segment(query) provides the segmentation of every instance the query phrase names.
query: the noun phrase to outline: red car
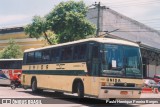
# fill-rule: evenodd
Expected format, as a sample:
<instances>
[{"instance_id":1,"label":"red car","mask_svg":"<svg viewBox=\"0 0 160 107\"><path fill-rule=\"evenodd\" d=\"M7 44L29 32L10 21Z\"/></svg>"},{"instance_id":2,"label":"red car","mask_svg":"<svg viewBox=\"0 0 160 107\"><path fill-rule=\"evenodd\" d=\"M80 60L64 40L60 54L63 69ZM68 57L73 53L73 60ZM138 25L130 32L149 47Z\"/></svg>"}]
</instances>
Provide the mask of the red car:
<instances>
[{"instance_id":1,"label":"red car","mask_svg":"<svg viewBox=\"0 0 160 107\"><path fill-rule=\"evenodd\" d=\"M160 75L154 75L154 81L156 82L160 82Z\"/></svg>"}]
</instances>

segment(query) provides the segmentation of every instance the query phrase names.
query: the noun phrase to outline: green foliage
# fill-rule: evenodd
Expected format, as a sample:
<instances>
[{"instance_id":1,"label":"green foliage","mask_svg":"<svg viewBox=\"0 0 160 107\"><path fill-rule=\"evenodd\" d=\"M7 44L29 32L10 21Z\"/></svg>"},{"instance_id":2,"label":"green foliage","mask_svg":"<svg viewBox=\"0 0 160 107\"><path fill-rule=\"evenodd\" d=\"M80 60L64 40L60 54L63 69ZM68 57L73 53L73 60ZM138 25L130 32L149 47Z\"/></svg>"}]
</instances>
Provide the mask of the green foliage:
<instances>
[{"instance_id":1,"label":"green foliage","mask_svg":"<svg viewBox=\"0 0 160 107\"><path fill-rule=\"evenodd\" d=\"M17 45L15 41L12 39L9 40L9 45L3 49L0 53L0 58L8 59L13 58L22 58L22 50L21 50L19 45Z\"/></svg>"},{"instance_id":2,"label":"green foliage","mask_svg":"<svg viewBox=\"0 0 160 107\"><path fill-rule=\"evenodd\" d=\"M46 38L49 44L51 44L51 43L47 36L46 32L49 28L48 24L46 23L46 19L39 16L34 16L33 19L33 23L32 24L28 24L25 28L26 29L24 29L26 34L27 34L32 38L37 38L37 39L41 37L42 36L44 36L45 40Z\"/></svg>"},{"instance_id":3,"label":"green foliage","mask_svg":"<svg viewBox=\"0 0 160 107\"><path fill-rule=\"evenodd\" d=\"M80 39L85 38L89 35L93 35L95 33L95 29L96 29L94 25L89 22L85 17L87 10L87 8L83 2L81 1L79 2L70 1L66 2L62 2L53 9L46 17L48 22L51 27L52 30L58 35L59 35L59 42L66 42Z\"/></svg>"},{"instance_id":4,"label":"green foliage","mask_svg":"<svg viewBox=\"0 0 160 107\"><path fill-rule=\"evenodd\" d=\"M32 21L34 22L32 24L28 24L25 28L25 31L27 35L28 33L31 38L33 37L34 38L39 38L42 34L42 33L46 31L47 28L46 23L46 22L45 18L41 18L40 16L34 16Z\"/></svg>"},{"instance_id":5,"label":"green foliage","mask_svg":"<svg viewBox=\"0 0 160 107\"><path fill-rule=\"evenodd\" d=\"M58 35L57 35L51 31L49 29L46 33L49 40L50 40L51 44L58 44Z\"/></svg>"},{"instance_id":6,"label":"green foliage","mask_svg":"<svg viewBox=\"0 0 160 107\"><path fill-rule=\"evenodd\" d=\"M40 38L40 37L44 36L47 40L49 44L54 44L58 43L71 41L85 38L89 35L93 35L95 33L96 27L88 21L85 17L88 10L88 9L82 1L77 2L69 0L71 1L66 2L62 2L57 5L51 12L44 17L36 16L33 18L33 22L25 27L25 30L26 34L30 35L30 37ZM49 35L47 33L48 31L52 31L55 32Z\"/></svg>"}]
</instances>

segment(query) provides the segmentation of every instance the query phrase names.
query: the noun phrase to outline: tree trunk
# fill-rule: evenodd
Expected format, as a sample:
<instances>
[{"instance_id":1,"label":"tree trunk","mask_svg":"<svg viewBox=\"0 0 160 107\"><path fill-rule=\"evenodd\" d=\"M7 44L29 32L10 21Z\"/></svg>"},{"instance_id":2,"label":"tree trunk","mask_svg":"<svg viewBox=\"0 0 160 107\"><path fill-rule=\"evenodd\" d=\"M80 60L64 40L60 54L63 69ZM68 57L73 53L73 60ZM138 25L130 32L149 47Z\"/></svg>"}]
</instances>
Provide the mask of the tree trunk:
<instances>
[{"instance_id":1,"label":"tree trunk","mask_svg":"<svg viewBox=\"0 0 160 107\"><path fill-rule=\"evenodd\" d=\"M43 32L45 36L45 38L50 45L52 45L52 43L49 39L46 33L47 32Z\"/></svg>"}]
</instances>

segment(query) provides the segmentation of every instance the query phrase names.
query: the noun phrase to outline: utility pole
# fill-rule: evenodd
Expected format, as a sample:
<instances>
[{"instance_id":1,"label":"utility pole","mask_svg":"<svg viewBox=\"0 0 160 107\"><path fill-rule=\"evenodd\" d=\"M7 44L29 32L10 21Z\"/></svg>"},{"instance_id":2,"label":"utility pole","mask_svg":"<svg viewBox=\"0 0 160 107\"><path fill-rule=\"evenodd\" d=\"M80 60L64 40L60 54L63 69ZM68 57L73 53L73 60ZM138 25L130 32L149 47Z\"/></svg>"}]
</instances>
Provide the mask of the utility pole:
<instances>
[{"instance_id":1,"label":"utility pole","mask_svg":"<svg viewBox=\"0 0 160 107\"><path fill-rule=\"evenodd\" d=\"M96 35L98 38L99 34L100 26L99 20L100 22L100 2L97 4L95 4L98 10L97 14L98 12L97 17L97 28Z\"/></svg>"}]
</instances>

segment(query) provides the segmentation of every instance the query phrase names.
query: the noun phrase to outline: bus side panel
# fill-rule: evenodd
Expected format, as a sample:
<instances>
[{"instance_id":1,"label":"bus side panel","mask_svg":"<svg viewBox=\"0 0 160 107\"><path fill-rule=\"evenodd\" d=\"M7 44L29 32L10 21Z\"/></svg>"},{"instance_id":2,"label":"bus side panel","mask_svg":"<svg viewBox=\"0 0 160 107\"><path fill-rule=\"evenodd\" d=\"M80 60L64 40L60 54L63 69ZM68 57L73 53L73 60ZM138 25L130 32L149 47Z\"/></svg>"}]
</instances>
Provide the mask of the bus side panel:
<instances>
[{"instance_id":1,"label":"bus side panel","mask_svg":"<svg viewBox=\"0 0 160 107\"><path fill-rule=\"evenodd\" d=\"M38 78L38 87L42 87L45 88L47 87L49 89L64 90L65 91L72 92L72 86L75 79L81 79L83 83L84 87L84 93L88 95L98 96L99 92L99 78L97 77L81 76L66 76L58 75L55 75L51 76L43 76L40 78ZM47 80L46 82L43 81L44 79ZM41 79L42 77L43 79ZM40 80L42 81L39 81Z\"/></svg>"},{"instance_id":2,"label":"bus side panel","mask_svg":"<svg viewBox=\"0 0 160 107\"><path fill-rule=\"evenodd\" d=\"M38 87L52 89L58 90L62 90L70 92L72 92L72 86L75 79L77 79L77 78L82 80L84 85L84 92L87 94L92 94L90 90L91 90L91 77L81 76L71 76L55 75L37 75L36 78L37 76ZM43 81L46 80L48 81Z\"/></svg>"},{"instance_id":3,"label":"bus side panel","mask_svg":"<svg viewBox=\"0 0 160 107\"><path fill-rule=\"evenodd\" d=\"M72 92L72 86L75 79L77 79L77 78L82 80L84 85L84 92L85 94L90 95L98 96L99 81L98 77L96 78L91 77L87 76L71 76L55 75L30 75L32 74L28 75L24 74L22 76L22 84L24 85L31 86L31 80L33 76L35 76L37 80L37 87L40 88L45 89L58 90Z\"/></svg>"},{"instance_id":4,"label":"bus side panel","mask_svg":"<svg viewBox=\"0 0 160 107\"><path fill-rule=\"evenodd\" d=\"M22 85L31 86L31 80L34 75L24 74L23 73L21 77L22 83ZM23 71L22 70L22 72L23 72Z\"/></svg>"}]
</instances>

